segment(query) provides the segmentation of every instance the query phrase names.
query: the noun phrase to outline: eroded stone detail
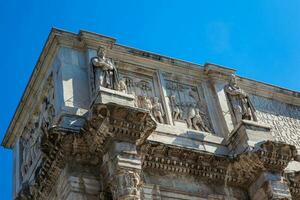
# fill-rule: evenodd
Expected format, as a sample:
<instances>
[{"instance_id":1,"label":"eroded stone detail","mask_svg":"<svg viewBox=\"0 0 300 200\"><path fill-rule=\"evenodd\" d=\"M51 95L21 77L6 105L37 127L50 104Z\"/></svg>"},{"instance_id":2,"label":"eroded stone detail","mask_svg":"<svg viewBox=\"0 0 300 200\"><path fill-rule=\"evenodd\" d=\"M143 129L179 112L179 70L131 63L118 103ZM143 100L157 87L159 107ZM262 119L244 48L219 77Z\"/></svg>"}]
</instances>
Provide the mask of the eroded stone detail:
<instances>
[{"instance_id":1,"label":"eroded stone detail","mask_svg":"<svg viewBox=\"0 0 300 200\"><path fill-rule=\"evenodd\" d=\"M113 179L110 183L110 188L112 192L114 199L129 199L136 200L140 199L140 195L141 181L140 177L139 172L132 171L129 169L125 170L121 170L116 174L114 174L114 178Z\"/></svg>"},{"instance_id":2,"label":"eroded stone detail","mask_svg":"<svg viewBox=\"0 0 300 200\"><path fill-rule=\"evenodd\" d=\"M251 98L255 107L257 111L257 116L258 120L271 126L271 133L276 140L292 144L300 148L300 108L292 105L287 104L274 100L269 99L262 97L252 95Z\"/></svg>"}]
</instances>

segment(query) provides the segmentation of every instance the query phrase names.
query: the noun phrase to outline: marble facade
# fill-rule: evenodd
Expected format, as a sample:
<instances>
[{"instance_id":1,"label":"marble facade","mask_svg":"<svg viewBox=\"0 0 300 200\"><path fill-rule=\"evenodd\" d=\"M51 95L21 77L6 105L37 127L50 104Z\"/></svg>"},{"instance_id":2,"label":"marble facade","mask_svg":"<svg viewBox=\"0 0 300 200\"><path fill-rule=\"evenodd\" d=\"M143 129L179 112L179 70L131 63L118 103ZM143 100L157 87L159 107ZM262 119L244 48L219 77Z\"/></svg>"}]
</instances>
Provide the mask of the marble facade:
<instances>
[{"instance_id":1,"label":"marble facade","mask_svg":"<svg viewBox=\"0 0 300 200\"><path fill-rule=\"evenodd\" d=\"M14 183L13 198L22 200L33 199L66 200L73 199L170 199L231 200L300 199L300 93L236 76L235 70L208 63L200 65L174 59L120 45L112 38L81 30L78 34L52 29L35 69L2 143L4 147L12 149L14 153Z\"/></svg>"}]
</instances>

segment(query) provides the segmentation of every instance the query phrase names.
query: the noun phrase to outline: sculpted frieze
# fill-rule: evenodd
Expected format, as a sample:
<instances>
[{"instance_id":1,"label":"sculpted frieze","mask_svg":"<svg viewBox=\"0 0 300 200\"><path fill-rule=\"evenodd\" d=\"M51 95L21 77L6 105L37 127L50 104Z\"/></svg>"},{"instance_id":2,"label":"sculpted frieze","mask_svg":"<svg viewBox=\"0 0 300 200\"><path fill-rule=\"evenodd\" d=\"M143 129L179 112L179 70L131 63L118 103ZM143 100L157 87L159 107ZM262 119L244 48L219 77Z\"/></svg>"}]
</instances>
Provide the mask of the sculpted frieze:
<instances>
[{"instance_id":1,"label":"sculpted frieze","mask_svg":"<svg viewBox=\"0 0 300 200\"><path fill-rule=\"evenodd\" d=\"M34 167L34 163L35 163L37 159L41 154L40 146L41 142L41 138L45 130L52 126L53 120L55 114L54 103L54 96L53 79L51 74L47 80L45 88L42 95L41 101L33 112L26 126L25 126L21 136L20 142L22 155L21 160L21 169L22 181L26 181L26 176L30 170Z\"/></svg>"},{"instance_id":2,"label":"sculpted frieze","mask_svg":"<svg viewBox=\"0 0 300 200\"><path fill-rule=\"evenodd\" d=\"M205 101L203 96L198 93L197 87L169 80L166 80L166 84L167 94L169 101L170 108L172 113L172 117L174 121L181 121L186 123L189 128L201 131L209 132L213 132L209 119L208 113Z\"/></svg>"},{"instance_id":3,"label":"sculpted frieze","mask_svg":"<svg viewBox=\"0 0 300 200\"><path fill-rule=\"evenodd\" d=\"M288 104L274 100L254 95L250 95L251 99L256 109L256 115L258 120L272 127L271 132L274 138L278 141L287 142L285 143L296 145L294 146L300 147L300 107Z\"/></svg>"},{"instance_id":4,"label":"sculpted frieze","mask_svg":"<svg viewBox=\"0 0 300 200\"><path fill-rule=\"evenodd\" d=\"M125 72L120 74L121 79L123 80L126 86L127 92L129 94L130 94L134 95L135 99L135 106L139 108L143 108L149 110L152 115L158 123L166 123L166 119L165 110L161 102L161 99L157 93L157 89L155 89L154 82L153 78L140 75L138 75L127 73L126 74Z\"/></svg>"}]
</instances>

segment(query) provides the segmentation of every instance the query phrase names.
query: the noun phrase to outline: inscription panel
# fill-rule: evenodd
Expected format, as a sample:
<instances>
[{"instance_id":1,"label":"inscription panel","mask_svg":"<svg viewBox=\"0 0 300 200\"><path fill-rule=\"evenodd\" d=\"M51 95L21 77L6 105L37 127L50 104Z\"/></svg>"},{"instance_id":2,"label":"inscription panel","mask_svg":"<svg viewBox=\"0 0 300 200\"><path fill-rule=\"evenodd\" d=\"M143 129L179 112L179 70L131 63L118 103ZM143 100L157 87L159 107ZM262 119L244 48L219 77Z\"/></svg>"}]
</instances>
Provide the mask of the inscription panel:
<instances>
[{"instance_id":1,"label":"inscription panel","mask_svg":"<svg viewBox=\"0 0 300 200\"><path fill-rule=\"evenodd\" d=\"M288 104L275 100L265 98L259 96L251 95L251 98L256 109L256 113L257 115L258 121L265 123L271 126L272 128L271 132L276 140L281 141L297 146L297 148L300 148L300 107Z\"/></svg>"}]
</instances>

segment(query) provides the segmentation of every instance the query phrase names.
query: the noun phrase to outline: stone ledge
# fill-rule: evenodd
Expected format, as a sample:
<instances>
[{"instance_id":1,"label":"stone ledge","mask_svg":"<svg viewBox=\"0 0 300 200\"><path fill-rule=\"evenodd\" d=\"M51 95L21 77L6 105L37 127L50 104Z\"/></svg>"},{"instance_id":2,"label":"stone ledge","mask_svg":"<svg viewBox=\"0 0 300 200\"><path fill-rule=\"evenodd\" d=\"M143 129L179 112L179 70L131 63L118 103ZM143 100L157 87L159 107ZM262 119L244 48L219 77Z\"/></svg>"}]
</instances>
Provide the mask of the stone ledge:
<instances>
[{"instance_id":1,"label":"stone ledge","mask_svg":"<svg viewBox=\"0 0 300 200\"><path fill-rule=\"evenodd\" d=\"M91 107L95 104L100 104L114 103L125 106L130 106L134 107L134 101L135 97L134 96L130 94L126 94L122 92L110 89L103 87L99 87L99 89L97 93L95 98L90 107Z\"/></svg>"},{"instance_id":2,"label":"stone ledge","mask_svg":"<svg viewBox=\"0 0 300 200\"><path fill-rule=\"evenodd\" d=\"M241 153L247 150L247 149L251 149L258 145L262 142L269 141L269 140L274 141L274 139L270 132L271 128L267 125L247 120L242 120L242 121L238 123L238 124L230 134L226 144L229 148L232 153L237 154Z\"/></svg>"}]
</instances>

